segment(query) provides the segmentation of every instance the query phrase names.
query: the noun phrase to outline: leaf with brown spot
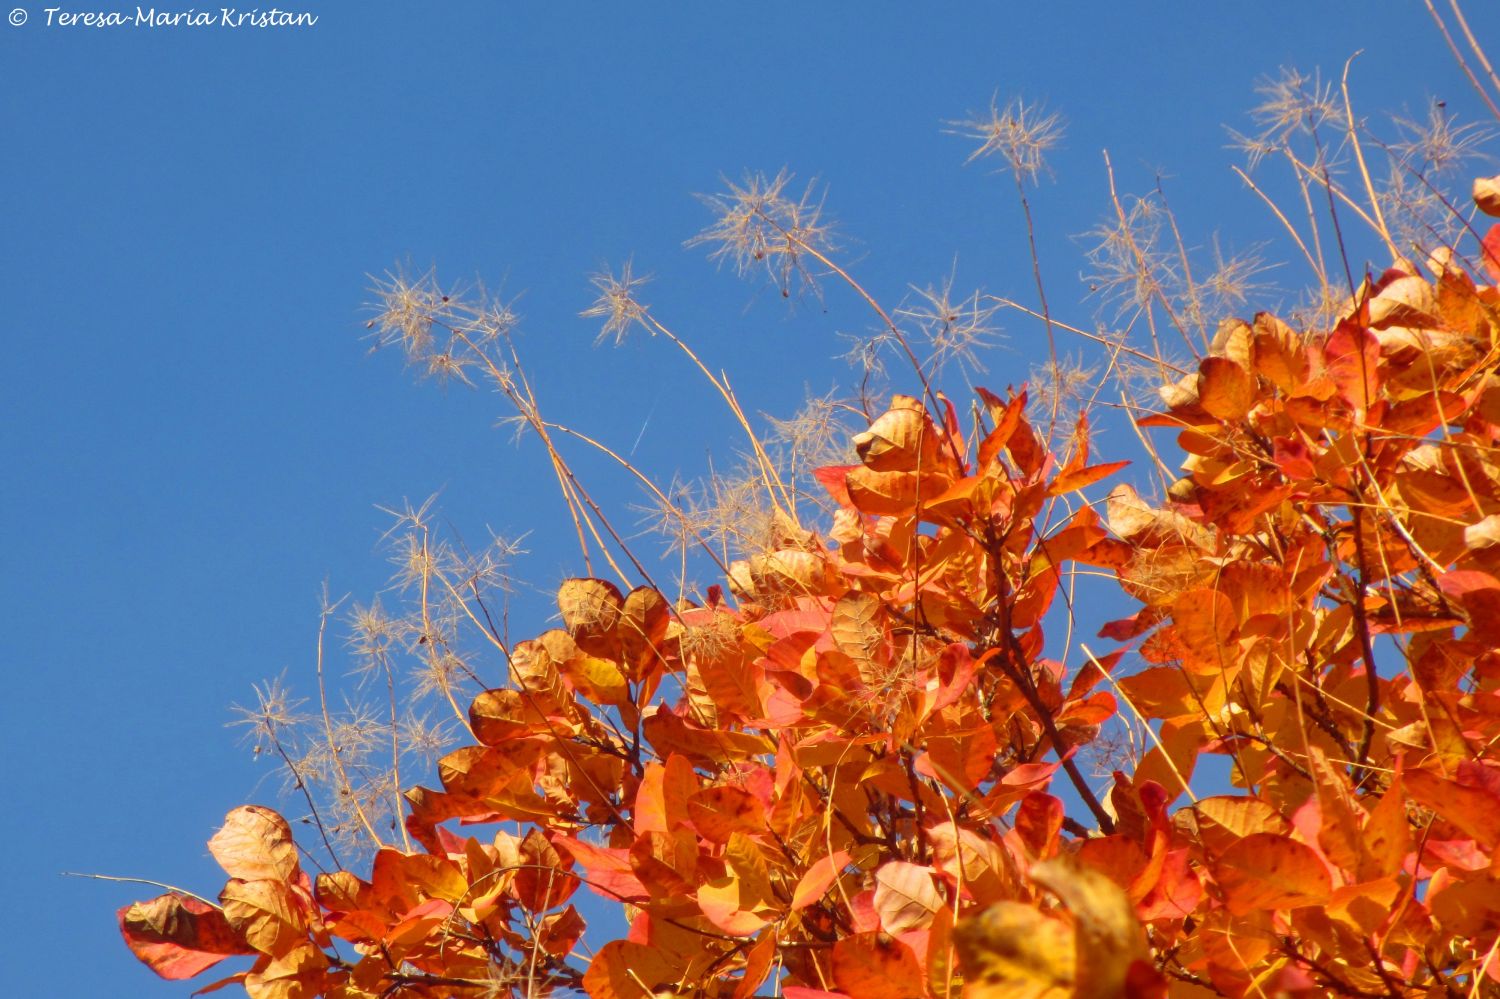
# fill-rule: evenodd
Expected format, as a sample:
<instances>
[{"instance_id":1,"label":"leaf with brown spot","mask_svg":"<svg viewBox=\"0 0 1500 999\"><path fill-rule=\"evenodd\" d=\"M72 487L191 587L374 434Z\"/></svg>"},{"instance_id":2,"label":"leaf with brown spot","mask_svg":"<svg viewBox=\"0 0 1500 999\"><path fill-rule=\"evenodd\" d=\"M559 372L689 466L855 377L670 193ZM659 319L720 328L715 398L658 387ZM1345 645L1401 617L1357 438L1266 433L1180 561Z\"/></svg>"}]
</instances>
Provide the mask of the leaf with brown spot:
<instances>
[{"instance_id":1,"label":"leaf with brown spot","mask_svg":"<svg viewBox=\"0 0 1500 999\"><path fill-rule=\"evenodd\" d=\"M765 811L760 800L741 788L723 785L704 789L692 795L687 801L687 814L697 832L712 843L727 843L734 833L762 833L765 828Z\"/></svg>"},{"instance_id":2,"label":"leaf with brown spot","mask_svg":"<svg viewBox=\"0 0 1500 999\"><path fill-rule=\"evenodd\" d=\"M925 993L925 976L911 948L901 941L875 932L866 932L845 937L834 944L832 960L834 982L841 991L861 999L912 999Z\"/></svg>"},{"instance_id":3,"label":"leaf with brown spot","mask_svg":"<svg viewBox=\"0 0 1500 999\"><path fill-rule=\"evenodd\" d=\"M1482 787L1470 786L1440 777L1426 770L1414 769L1403 774L1406 789L1415 800L1432 811L1466 836L1472 837L1479 846L1488 852L1500 844L1500 797Z\"/></svg>"},{"instance_id":4,"label":"leaf with brown spot","mask_svg":"<svg viewBox=\"0 0 1500 999\"><path fill-rule=\"evenodd\" d=\"M523 738L531 733L533 713L528 712L525 697L520 691L506 688L483 691L471 702L469 712L470 724L476 738L486 746L500 746L511 740Z\"/></svg>"},{"instance_id":5,"label":"leaf with brown spot","mask_svg":"<svg viewBox=\"0 0 1500 999\"><path fill-rule=\"evenodd\" d=\"M201 900L169 892L148 901L122 907L117 913L119 928L132 953L165 980L179 980L194 977L229 956L256 952L230 926L221 910Z\"/></svg>"}]
</instances>

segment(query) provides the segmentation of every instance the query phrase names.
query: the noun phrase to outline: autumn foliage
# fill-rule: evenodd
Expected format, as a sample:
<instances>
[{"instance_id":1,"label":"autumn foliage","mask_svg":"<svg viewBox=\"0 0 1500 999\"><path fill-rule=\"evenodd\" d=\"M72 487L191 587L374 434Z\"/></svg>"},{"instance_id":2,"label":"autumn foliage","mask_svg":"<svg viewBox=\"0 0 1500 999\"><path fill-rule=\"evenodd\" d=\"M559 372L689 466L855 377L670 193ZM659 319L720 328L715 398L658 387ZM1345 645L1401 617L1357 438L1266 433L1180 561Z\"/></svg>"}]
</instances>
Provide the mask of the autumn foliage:
<instances>
[{"instance_id":1,"label":"autumn foliage","mask_svg":"<svg viewBox=\"0 0 1500 999\"><path fill-rule=\"evenodd\" d=\"M831 997L1492 994L1500 985L1500 755L1500 293L1450 262L1430 276L1393 270L1365 283L1332 330L1295 330L1269 314L1229 322L1145 424L1174 432L1184 473L1157 504L1118 484L1099 512L1069 500L1122 466L1090 454L1085 423L1060 455L1048 452L1026 415L1026 395L985 393L967 424L950 400L900 397L854 441L861 463L818 473L839 508L827 539L783 522L775 550L736 564L703 606L674 605L653 590L575 578L557 593L563 626L510 648L507 678L468 707L472 742L440 761L441 787L411 789L406 823L420 850L381 849L368 871L306 874L285 819L257 805L236 809L208 846L229 877L216 905L174 893L120 911L120 927L135 953L165 978L195 977L228 955L253 955L253 968L227 978L257 997L506 995L497 966L514 976L516 994L573 988L599 999L668 995ZM1136 608L1102 629L1103 647L1071 665L1048 659L1043 626L1066 566L1107 570ZM1119 711L1150 722L1151 748L1100 795L1077 769L1076 754ZM583 892L626 907L630 931L578 961ZM1200 798L1194 774L1209 755L1229 760L1233 791ZM1144 665L1119 668L1129 649Z\"/></svg>"},{"instance_id":2,"label":"autumn foliage","mask_svg":"<svg viewBox=\"0 0 1500 999\"><path fill-rule=\"evenodd\" d=\"M1465 235L1477 263L1448 248L1351 283L1321 323L1229 318L1132 423L1152 464L1177 474L1154 497L1122 454L1094 454L1087 411L1058 436L1059 405L1037 406L1024 387L953 400L922 375L852 439L855 462L815 471L830 514L820 532L805 526L754 449L771 511L764 545L718 564L720 578L696 600L592 577L568 580L556 596L562 626L511 644L458 585L449 593L498 653L492 683L467 705L463 744L439 759L436 787L404 787L404 834L358 869L307 870L287 819L261 805L236 808L207 846L228 877L216 902L177 890L119 910L119 927L132 952L165 979L190 979L237 955L249 966L200 990L239 986L255 999L538 996L871 999L1500 995L1500 280L1500 226ZM813 265L851 281L818 241L815 206L780 198L781 176L719 225L784 286ZM746 424L729 386L635 300L629 271L599 284L606 334L640 324L680 345ZM598 509L560 458L525 377L491 361L489 372L546 446L570 506ZM433 371L463 377L480 319L455 320L444 296L420 330L447 325L448 347L425 347ZM1109 620L1080 642L1077 581L1108 579ZM1476 209L1500 217L1500 177L1474 183ZM1132 752L1096 752L1122 726L1143 740ZM624 914L618 940L586 922L605 909ZM1039 164L1015 157L1018 185ZM1029 119L1027 142L1051 125Z\"/></svg>"}]
</instances>

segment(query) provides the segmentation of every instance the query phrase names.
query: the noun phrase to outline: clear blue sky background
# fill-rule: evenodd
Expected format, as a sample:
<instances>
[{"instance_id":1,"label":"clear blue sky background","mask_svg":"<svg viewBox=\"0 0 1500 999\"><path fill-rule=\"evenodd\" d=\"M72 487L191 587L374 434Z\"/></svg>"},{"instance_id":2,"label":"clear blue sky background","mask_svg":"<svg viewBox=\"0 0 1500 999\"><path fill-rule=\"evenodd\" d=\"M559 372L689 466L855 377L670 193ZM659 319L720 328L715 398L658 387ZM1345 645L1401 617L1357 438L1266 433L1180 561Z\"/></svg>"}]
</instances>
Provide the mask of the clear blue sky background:
<instances>
[{"instance_id":1,"label":"clear blue sky background","mask_svg":"<svg viewBox=\"0 0 1500 999\"><path fill-rule=\"evenodd\" d=\"M65 869L154 877L213 894L221 879L202 845L230 806L275 795L224 723L254 681L286 669L294 685L311 667L320 585L369 596L386 576L375 542L386 521L373 507L442 491L441 508L465 534L532 531L522 573L545 590L578 568L539 456L491 427L503 410L489 393L424 387L361 340L367 276L403 259L523 293L524 348L552 411L628 449L651 413L637 456L659 475L698 474L736 442L701 386L658 341L594 349L587 273L630 256L658 278L646 294L660 316L732 373L747 405L780 416L845 375L834 333L869 328L857 302L839 291L796 316L680 245L708 219L691 196L749 168L821 177L863 280L889 303L956 268L957 284L1033 300L1023 234L1008 181L961 163L969 148L939 128L999 92L1044 100L1068 119L1068 137L1035 201L1048 280L1058 312L1087 323L1077 239L1108 211L1100 150L1110 149L1126 190L1144 190L1160 167L1190 236L1240 246L1278 237L1266 210L1229 174L1224 124L1243 125L1257 78L1291 65L1336 75L1355 49L1354 90L1362 112L1419 111L1431 96L1472 120L1479 110L1418 3L763 3L759 4L365 3L305 0L320 23L300 30L48 29L42 6L27 0L28 24L0 26L0 367L1 620L6 634L0 732L7 816L0 854L7 892L0 917L8 994L73 997L188 994L189 987L157 984L116 939L112 910L149 890L60 877ZM1037 354L1036 330L1014 321L1009 346L988 356L991 385L1019 382ZM1500 52L1500 17L1489 3L1470 3L1474 27ZM545 627L541 601L523 597L519 634ZM1277 276L1291 290L1303 275L1288 267Z\"/></svg>"}]
</instances>

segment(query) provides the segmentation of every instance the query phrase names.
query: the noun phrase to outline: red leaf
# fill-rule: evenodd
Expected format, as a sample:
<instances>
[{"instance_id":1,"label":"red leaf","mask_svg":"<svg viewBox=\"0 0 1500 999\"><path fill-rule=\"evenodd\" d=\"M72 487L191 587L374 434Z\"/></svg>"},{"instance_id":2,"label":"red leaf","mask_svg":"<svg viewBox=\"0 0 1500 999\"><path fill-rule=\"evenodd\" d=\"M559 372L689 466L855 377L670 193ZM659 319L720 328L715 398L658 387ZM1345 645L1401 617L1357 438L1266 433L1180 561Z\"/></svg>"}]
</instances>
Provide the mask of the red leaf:
<instances>
[{"instance_id":1,"label":"red leaf","mask_svg":"<svg viewBox=\"0 0 1500 999\"><path fill-rule=\"evenodd\" d=\"M851 470L862 467L858 465L826 466L814 470L813 475L824 487L839 506L847 508L853 506L853 502L848 491L846 480L848 474Z\"/></svg>"},{"instance_id":2,"label":"red leaf","mask_svg":"<svg viewBox=\"0 0 1500 999\"><path fill-rule=\"evenodd\" d=\"M1483 265L1493 281L1500 281L1500 223L1496 223L1490 227L1482 241Z\"/></svg>"},{"instance_id":3,"label":"red leaf","mask_svg":"<svg viewBox=\"0 0 1500 999\"><path fill-rule=\"evenodd\" d=\"M1340 396L1361 418L1378 398L1380 345L1378 338L1368 329L1348 320L1339 324L1323 348L1329 376L1333 379Z\"/></svg>"},{"instance_id":4,"label":"red leaf","mask_svg":"<svg viewBox=\"0 0 1500 999\"><path fill-rule=\"evenodd\" d=\"M135 956L166 980L178 980L193 977L229 956L255 953L229 925L221 910L200 900L169 892L147 902L134 903L118 910L117 917L122 935Z\"/></svg>"},{"instance_id":5,"label":"red leaf","mask_svg":"<svg viewBox=\"0 0 1500 999\"><path fill-rule=\"evenodd\" d=\"M1061 800L1041 792L1031 792L1024 797L1015 816L1014 830L1034 857L1045 859L1055 853L1064 815L1064 808Z\"/></svg>"},{"instance_id":6,"label":"red leaf","mask_svg":"<svg viewBox=\"0 0 1500 999\"><path fill-rule=\"evenodd\" d=\"M560 836L553 842L566 850L586 872L585 884L610 901L628 901L643 902L649 899L649 893L633 870L629 850L598 847L570 837Z\"/></svg>"}]
</instances>

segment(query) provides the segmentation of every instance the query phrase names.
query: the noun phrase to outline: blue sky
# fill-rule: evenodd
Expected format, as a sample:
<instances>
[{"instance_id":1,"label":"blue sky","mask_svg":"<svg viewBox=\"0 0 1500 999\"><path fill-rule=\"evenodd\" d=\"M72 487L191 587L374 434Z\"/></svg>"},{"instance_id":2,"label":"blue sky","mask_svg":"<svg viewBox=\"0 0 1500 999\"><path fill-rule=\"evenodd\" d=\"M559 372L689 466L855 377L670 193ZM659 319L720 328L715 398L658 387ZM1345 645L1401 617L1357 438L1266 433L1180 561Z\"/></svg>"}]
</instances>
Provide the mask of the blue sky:
<instances>
[{"instance_id":1,"label":"blue sky","mask_svg":"<svg viewBox=\"0 0 1500 999\"><path fill-rule=\"evenodd\" d=\"M1257 79L1291 65L1334 77L1357 49L1351 81L1361 113L1418 112L1434 97L1469 121L1481 112L1420 4L600 4L306 2L316 26L282 30L47 27L44 6L24 0L28 23L0 26L0 299L6 304L0 503L6 550L0 593L8 657L0 730L9 813L1 928L15 995L186 995L190 988L156 983L116 939L112 910L150 890L60 877L65 869L154 878L213 894L219 878L202 845L229 807L250 799L276 804L275 787L224 724L254 682L285 670L294 687L311 669L321 587L368 597L387 576L376 541L387 522L375 507L431 495L461 534L529 533L520 573L545 592L579 569L539 454L493 427L503 410L493 394L422 385L362 339L368 278L401 260L504 290L524 317L521 345L551 411L636 454L660 478L698 475L737 444L704 387L660 341L594 348L588 273L628 258L657 277L646 294L659 316L730 374L749 409L781 415L848 376L835 333L869 330L858 302L836 290L794 312L681 245L709 220L693 196L748 168L820 179L859 278L887 302L941 279L1033 301L1024 232L1008 180L962 162L970 149L941 123L1018 93L1065 116L1068 134L1035 198L1040 252L1055 310L1087 325L1098 305L1082 300L1080 240L1109 210L1101 151L1109 149L1123 190L1145 191L1159 169L1191 239L1242 247L1268 240L1267 259L1292 260L1272 218L1231 173L1224 124L1244 126ZM986 358L992 388L1020 382L1040 353L1035 329L1010 319L1011 340ZM523 636L546 628L544 601L523 591L514 628ZM1471 3L1474 30L1500 49L1500 10ZM1282 305L1305 277L1289 265L1257 308ZM610 478L600 488L619 504L637 497Z\"/></svg>"}]
</instances>

